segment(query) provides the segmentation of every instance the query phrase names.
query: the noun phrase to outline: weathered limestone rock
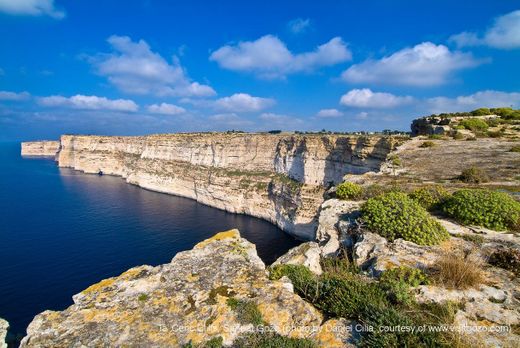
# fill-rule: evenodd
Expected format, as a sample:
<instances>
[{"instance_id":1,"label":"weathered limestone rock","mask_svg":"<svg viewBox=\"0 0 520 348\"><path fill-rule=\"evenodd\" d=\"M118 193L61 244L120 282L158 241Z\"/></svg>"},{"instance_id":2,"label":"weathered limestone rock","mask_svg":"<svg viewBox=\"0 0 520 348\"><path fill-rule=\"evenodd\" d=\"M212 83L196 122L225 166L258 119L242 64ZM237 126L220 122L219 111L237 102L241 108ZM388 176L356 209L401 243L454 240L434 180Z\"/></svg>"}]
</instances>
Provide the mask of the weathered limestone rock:
<instances>
[{"instance_id":1,"label":"weathered limestone rock","mask_svg":"<svg viewBox=\"0 0 520 348\"><path fill-rule=\"evenodd\" d=\"M21 142L21 156L55 156L58 152L60 148L60 141L37 141L33 142Z\"/></svg>"},{"instance_id":2,"label":"weathered limestone rock","mask_svg":"<svg viewBox=\"0 0 520 348\"><path fill-rule=\"evenodd\" d=\"M62 312L46 311L36 316L27 329L28 335L23 339L21 347L73 347L114 346L167 347L180 346L189 342L197 344L218 336L222 337L225 345L229 345L242 333L253 328L251 323L240 322L236 312L226 303L230 297L254 303L260 312L264 321L279 333L293 337L307 337L322 342L339 342L339 337L327 332L322 325L323 317L315 308L288 289L286 281L270 281L263 263L257 255L254 245L241 238L237 229L218 234L196 245L192 250L178 253L170 263L155 267L143 266L133 268L116 277L107 279L95 284L73 297L74 304Z\"/></svg>"},{"instance_id":3,"label":"weathered limestone rock","mask_svg":"<svg viewBox=\"0 0 520 348\"><path fill-rule=\"evenodd\" d=\"M9 329L9 325L7 321L1 318L0 319L0 348L7 348L6 338L8 329Z\"/></svg>"},{"instance_id":4,"label":"weathered limestone rock","mask_svg":"<svg viewBox=\"0 0 520 348\"><path fill-rule=\"evenodd\" d=\"M341 241L347 237L342 233L348 229L348 225L354 222L359 216L359 209L362 203L357 201L350 201L335 199L328 199L322 205L320 211L318 229L317 227L316 238L320 243L323 256L327 256L335 254L341 245ZM343 225L340 227L340 222Z\"/></svg>"},{"instance_id":5,"label":"weathered limestone rock","mask_svg":"<svg viewBox=\"0 0 520 348\"><path fill-rule=\"evenodd\" d=\"M300 265L306 266L310 270L314 273L318 275L322 274L322 269L320 264L321 252L320 248L318 244L314 242L307 242L291 249L286 253L280 257L272 264L273 266L281 264Z\"/></svg>"}]
</instances>

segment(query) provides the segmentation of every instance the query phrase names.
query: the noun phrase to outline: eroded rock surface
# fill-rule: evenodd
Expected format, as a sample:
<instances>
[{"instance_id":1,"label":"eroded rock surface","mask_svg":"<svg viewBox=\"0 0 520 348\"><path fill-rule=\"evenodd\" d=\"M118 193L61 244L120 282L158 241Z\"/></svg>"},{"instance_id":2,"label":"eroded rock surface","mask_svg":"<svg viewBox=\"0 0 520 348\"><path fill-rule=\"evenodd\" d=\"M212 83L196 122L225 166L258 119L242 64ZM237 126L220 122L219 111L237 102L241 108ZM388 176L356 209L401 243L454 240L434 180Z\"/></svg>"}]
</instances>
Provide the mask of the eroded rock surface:
<instances>
[{"instance_id":1,"label":"eroded rock surface","mask_svg":"<svg viewBox=\"0 0 520 348\"><path fill-rule=\"evenodd\" d=\"M241 322L236 313L226 302L230 298L253 302L260 312L265 323L281 334L299 338L310 337L319 342L333 342L337 346L338 338L334 333L324 332L322 325L323 318L319 311L292 292L284 281L269 281L265 266L256 253L254 245L241 238L237 229L217 234L212 238L197 244L192 250L178 253L170 263L155 267L143 266L132 268L117 277L106 279L73 296L74 304L62 312L46 311L36 316L28 328L28 334L22 341L21 347L111 347L115 346L148 347L180 346L189 342L197 344L218 336L222 337L225 345L229 345L243 332L252 328L252 324Z\"/></svg>"},{"instance_id":2,"label":"eroded rock surface","mask_svg":"<svg viewBox=\"0 0 520 348\"><path fill-rule=\"evenodd\" d=\"M1 318L0 319L0 348L7 348L6 338L7 336L7 332L9 328L9 325L7 321Z\"/></svg>"},{"instance_id":3,"label":"eroded rock surface","mask_svg":"<svg viewBox=\"0 0 520 348\"><path fill-rule=\"evenodd\" d=\"M58 152L60 148L60 141L36 141L34 142L22 142L21 147L21 156L55 156Z\"/></svg>"}]
</instances>

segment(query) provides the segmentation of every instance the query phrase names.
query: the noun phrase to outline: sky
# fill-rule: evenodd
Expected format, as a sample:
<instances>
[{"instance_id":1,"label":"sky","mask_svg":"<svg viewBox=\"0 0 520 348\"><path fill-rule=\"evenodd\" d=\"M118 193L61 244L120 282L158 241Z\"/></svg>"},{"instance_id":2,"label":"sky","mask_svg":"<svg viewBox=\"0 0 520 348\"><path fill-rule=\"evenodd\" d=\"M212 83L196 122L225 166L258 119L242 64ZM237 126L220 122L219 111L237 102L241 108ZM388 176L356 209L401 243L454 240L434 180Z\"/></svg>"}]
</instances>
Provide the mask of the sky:
<instances>
[{"instance_id":1,"label":"sky","mask_svg":"<svg viewBox=\"0 0 520 348\"><path fill-rule=\"evenodd\" d=\"M462 1L429 0L283 1L248 1L72 0L0 0L0 141L55 139L61 134L134 135L156 133L239 130L262 131L275 129L309 131L317 130L346 131L409 130L411 119L434 113L472 110L479 107L520 106L520 4L518 0Z\"/></svg>"}]
</instances>

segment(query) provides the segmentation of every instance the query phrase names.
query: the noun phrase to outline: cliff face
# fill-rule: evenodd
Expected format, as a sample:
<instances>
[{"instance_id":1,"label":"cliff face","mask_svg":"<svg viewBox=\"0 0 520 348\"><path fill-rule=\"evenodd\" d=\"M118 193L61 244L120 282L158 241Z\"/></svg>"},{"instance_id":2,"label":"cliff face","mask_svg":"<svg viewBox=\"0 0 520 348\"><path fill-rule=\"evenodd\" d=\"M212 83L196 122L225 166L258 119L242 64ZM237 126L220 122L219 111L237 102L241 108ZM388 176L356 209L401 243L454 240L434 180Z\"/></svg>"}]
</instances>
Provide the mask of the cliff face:
<instances>
[{"instance_id":1,"label":"cliff face","mask_svg":"<svg viewBox=\"0 0 520 348\"><path fill-rule=\"evenodd\" d=\"M377 171L388 153L395 147L395 141L390 138L373 137L367 138L330 135L311 135L303 136L252 134L216 134L187 134L155 135L138 137L62 136L58 159L60 167L69 167L89 173L102 173L122 176L128 182L151 190L178 195L194 199L202 203L234 213L243 213L267 220L302 239L314 239L319 207L323 200L324 185L340 182L345 174Z\"/></svg>"},{"instance_id":2,"label":"cliff face","mask_svg":"<svg viewBox=\"0 0 520 348\"><path fill-rule=\"evenodd\" d=\"M60 141L36 141L34 142L22 142L21 147L21 156L54 156L58 153L60 146Z\"/></svg>"},{"instance_id":3,"label":"cliff face","mask_svg":"<svg viewBox=\"0 0 520 348\"><path fill-rule=\"evenodd\" d=\"M314 307L292 292L292 284L282 281L270 281L263 263L257 255L254 245L241 238L237 230L231 230L217 235L196 245L193 250L178 253L170 263L155 267L141 266L133 268L116 277L104 280L91 286L73 297L74 304L62 312L46 311L36 316L27 329L28 334L21 343L21 347L177 347L192 343L195 347L219 336L225 346L230 345L239 337L254 329L253 325L261 325L281 335L297 338L311 338L324 347L344 346L334 330L334 322L328 322L322 325L323 317Z\"/></svg>"}]
</instances>

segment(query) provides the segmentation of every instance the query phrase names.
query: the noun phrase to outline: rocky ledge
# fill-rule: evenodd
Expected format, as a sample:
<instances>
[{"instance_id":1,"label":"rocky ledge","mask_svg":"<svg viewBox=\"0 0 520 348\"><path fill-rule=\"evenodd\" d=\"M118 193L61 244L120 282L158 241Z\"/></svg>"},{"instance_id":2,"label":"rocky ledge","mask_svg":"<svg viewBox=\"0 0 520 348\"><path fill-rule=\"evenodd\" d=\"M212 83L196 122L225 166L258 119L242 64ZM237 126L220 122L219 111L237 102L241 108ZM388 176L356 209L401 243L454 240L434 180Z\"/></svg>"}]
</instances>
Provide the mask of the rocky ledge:
<instances>
[{"instance_id":1,"label":"rocky ledge","mask_svg":"<svg viewBox=\"0 0 520 348\"><path fill-rule=\"evenodd\" d=\"M343 346L341 335L341 320L334 320L323 323L323 315L293 292L291 283L285 278L279 281L270 281L264 264L257 255L255 246L240 236L238 230L231 230L217 235L196 245L192 250L178 253L170 263L155 267L143 266L133 268L116 277L103 280L74 296L74 304L62 312L46 311L36 316L27 329L28 334L21 343L21 347L166 347L203 344L216 339L225 346L232 345L257 327L268 328L273 331L272 335L280 335L289 339L309 339L325 347Z\"/></svg>"},{"instance_id":2,"label":"rocky ledge","mask_svg":"<svg viewBox=\"0 0 520 348\"><path fill-rule=\"evenodd\" d=\"M9 326L8 322L1 318L0 319L0 348L7 348L6 339L9 327Z\"/></svg>"}]
</instances>

